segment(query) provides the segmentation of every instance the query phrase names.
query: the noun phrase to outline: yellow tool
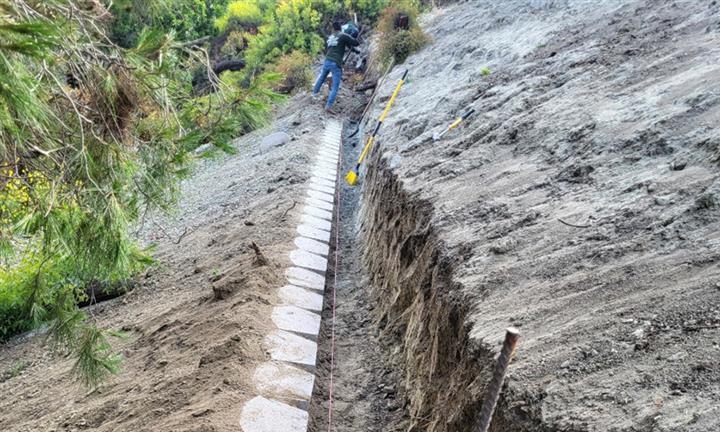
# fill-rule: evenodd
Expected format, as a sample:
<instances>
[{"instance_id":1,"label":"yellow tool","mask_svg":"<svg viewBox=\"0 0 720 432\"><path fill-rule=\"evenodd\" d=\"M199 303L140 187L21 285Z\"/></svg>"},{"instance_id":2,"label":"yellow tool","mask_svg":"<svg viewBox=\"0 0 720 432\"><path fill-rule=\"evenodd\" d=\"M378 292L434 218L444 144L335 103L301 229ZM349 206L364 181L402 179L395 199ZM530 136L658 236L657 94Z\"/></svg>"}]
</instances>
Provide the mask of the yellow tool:
<instances>
[{"instance_id":1,"label":"yellow tool","mask_svg":"<svg viewBox=\"0 0 720 432\"><path fill-rule=\"evenodd\" d=\"M471 109L459 117L441 133L433 133L433 140L436 141L440 139L444 135L451 130L455 128L459 125L471 115L474 113L474 109Z\"/></svg>"},{"instance_id":2,"label":"yellow tool","mask_svg":"<svg viewBox=\"0 0 720 432\"><path fill-rule=\"evenodd\" d=\"M389 112L399 92L405 81L408 71L406 69L401 79L398 83L392 95L379 119L374 131L368 140L357 162L356 167L348 172L345 178L347 182L350 186L354 186L357 182L359 175L360 166L369 152L375 140L376 135Z\"/></svg>"}]
</instances>

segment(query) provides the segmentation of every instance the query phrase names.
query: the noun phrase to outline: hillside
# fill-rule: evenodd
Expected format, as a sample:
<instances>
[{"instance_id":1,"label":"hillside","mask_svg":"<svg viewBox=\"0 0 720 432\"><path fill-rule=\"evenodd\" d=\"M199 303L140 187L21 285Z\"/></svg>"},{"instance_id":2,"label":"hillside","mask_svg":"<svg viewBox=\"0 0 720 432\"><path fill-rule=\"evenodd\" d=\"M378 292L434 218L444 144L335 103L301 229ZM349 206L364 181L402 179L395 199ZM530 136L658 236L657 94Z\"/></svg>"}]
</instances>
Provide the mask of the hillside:
<instances>
[{"instance_id":1,"label":"hillside","mask_svg":"<svg viewBox=\"0 0 720 432\"><path fill-rule=\"evenodd\" d=\"M302 89L274 108L270 125L246 134L262 122L238 129L222 155L206 143L192 147L192 173L180 182L180 198L173 213L147 212L133 227L133 241L154 246L156 264L139 273L129 294L84 308L93 325L125 334L112 342L124 356L122 371L91 391L72 381L73 357L47 351L44 326L0 344L0 431L20 431L467 432L478 430L480 410L506 327L518 327L521 335L490 430L494 432L714 432L720 429L720 73L720 3L715 1L617 0L602 2L534 0L431 1L419 21L430 42L380 79L375 91L356 92L352 86L373 83L384 71L376 50L384 35L374 30L363 36L362 50L371 49L367 73L346 76L334 115L323 111L325 87L318 102ZM344 181L406 69L408 76L353 187ZM256 23L250 33L230 38L238 57L245 40L265 41ZM437 141L432 136L471 108L475 113ZM331 21L304 17L319 28ZM312 31L307 41L313 48L320 36ZM223 105L206 111L223 118ZM298 23L278 18L277 28Z\"/></svg>"},{"instance_id":2,"label":"hillside","mask_svg":"<svg viewBox=\"0 0 720 432\"><path fill-rule=\"evenodd\" d=\"M366 259L373 277L385 332L404 348L393 358L404 373L403 387L416 430L470 430L478 409L478 397L505 326L518 326L523 334L495 430L632 431L709 431L717 429L720 355L720 236L720 150L718 78L720 6L715 2L618 1L599 4L583 2L476 1L450 6L427 15L425 24L435 43L407 61L411 77L384 127L364 188ZM477 112L459 130L434 143L431 134L471 107ZM401 71L396 71L380 94L388 94ZM480 69L486 65L493 73L485 78Z\"/></svg>"}]
</instances>

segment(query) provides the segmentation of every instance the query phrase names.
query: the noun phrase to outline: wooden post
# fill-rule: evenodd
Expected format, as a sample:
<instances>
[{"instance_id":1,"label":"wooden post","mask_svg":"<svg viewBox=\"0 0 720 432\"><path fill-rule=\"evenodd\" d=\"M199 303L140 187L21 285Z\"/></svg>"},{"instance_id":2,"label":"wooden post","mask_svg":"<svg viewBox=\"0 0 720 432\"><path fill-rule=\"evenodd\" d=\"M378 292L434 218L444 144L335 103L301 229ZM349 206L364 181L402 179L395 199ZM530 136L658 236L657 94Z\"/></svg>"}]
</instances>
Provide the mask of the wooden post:
<instances>
[{"instance_id":1,"label":"wooden post","mask_svg":"<svg viewBox=\"0 0 720 432\"><path fill-rule=\"evenodd\" d=\"M499 356L497 362L492 378L488 386L480 415L480 425L479 432L487 432L490 426L495 408L500 395L507 371L520 336L519 332L515 327L511 327L506 330L506 334L503 346Z\"/></svg>"}]
</instances>

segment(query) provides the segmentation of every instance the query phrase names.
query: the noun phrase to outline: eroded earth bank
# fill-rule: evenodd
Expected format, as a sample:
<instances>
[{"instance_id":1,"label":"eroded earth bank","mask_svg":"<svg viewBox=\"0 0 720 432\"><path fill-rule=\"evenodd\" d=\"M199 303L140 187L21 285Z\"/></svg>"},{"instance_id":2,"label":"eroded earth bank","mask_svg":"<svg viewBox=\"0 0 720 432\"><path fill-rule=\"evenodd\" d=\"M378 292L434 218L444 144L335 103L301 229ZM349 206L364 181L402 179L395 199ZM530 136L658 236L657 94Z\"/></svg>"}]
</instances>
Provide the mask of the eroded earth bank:
<instances>
[{"instance_id":1,"label":"eroded earth bank","mask_svg":"<svg viewBox=\"0 0 720 432\"><path fill-rule=\"evenodd\" d=\"M434 42L406 63L411 75L382 131L363 186L361 229L364 262L377 304L376 321L399 379L398 393L413 431L474 431L485 385L506 326L519 326L523 338L493 425L495 431L712 431L720 428L720 223L720 92L720 6L717 2L629 1L589 2L538 1L474 2L455 3L431 12L424 24ZM465 125L436 143L431 134L471 107L477 112ZM403 71L396 67L379 93L388 96ZM376 118L385 102L381 97L370 114Z\"/></svg>"}]
</instances>

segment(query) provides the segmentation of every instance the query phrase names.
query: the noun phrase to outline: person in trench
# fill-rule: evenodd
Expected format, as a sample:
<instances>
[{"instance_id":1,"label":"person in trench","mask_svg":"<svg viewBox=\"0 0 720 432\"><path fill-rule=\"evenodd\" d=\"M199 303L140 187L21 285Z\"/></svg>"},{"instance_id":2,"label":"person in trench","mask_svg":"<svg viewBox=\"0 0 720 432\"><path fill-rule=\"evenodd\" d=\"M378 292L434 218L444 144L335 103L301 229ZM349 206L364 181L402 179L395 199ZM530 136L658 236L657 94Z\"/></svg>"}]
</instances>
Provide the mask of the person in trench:
<instances>
[{"instance_id":1,"label":"person in trench","mask_svg":"<svg viewBox=\"0 0 720 432\"><path fill-rule=\"evenodd\" d=\"M342 71L343 61L347 48L352 49L360 44L358 40L350 35L342 31L342 28L339 22L333 22L333 33L328 37L327 42L326 58L319 76L314 86L312 93L313 99L317 100L319 91L327 78L328 74L332 73L332 87L325 106L326 111L334 115L332 108L338 93L342 77Z\"/></svg>"}]
</instances>

